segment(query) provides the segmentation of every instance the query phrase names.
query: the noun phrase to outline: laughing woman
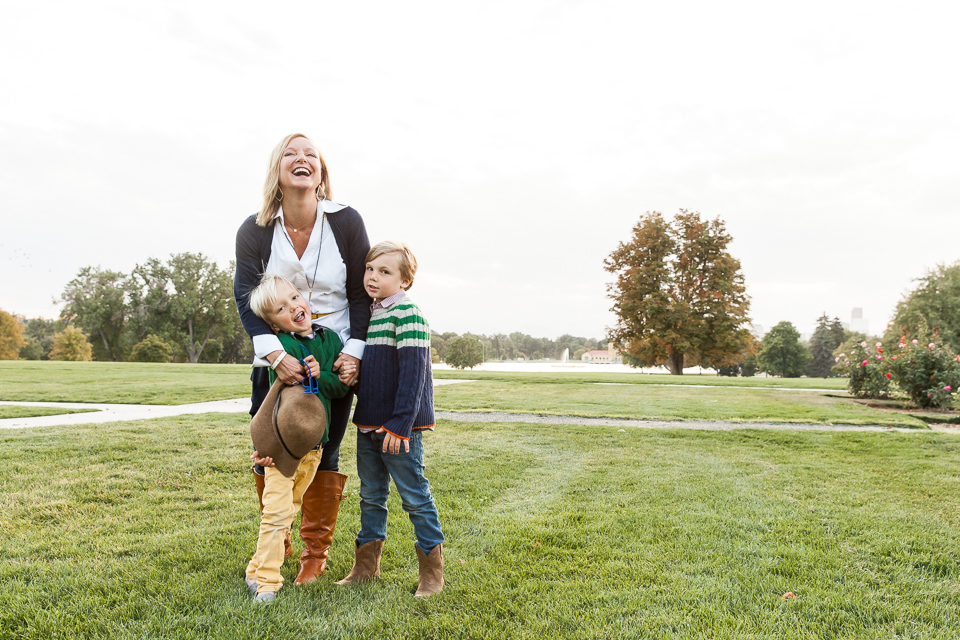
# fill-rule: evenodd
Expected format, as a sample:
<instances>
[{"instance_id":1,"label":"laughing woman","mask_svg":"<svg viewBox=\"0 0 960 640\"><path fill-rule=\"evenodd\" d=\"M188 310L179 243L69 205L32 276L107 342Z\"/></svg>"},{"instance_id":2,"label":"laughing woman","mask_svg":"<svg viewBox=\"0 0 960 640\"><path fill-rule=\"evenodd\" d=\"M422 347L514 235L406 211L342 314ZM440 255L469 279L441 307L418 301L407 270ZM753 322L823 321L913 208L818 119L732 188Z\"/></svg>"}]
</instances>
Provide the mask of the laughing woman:
<instances>
[{"instance_id":1,"label":"laughing woman","mask_svg":"<svg viewBox=\"0 0 960 640\"><path fill-rule=\"evenodd\" d=\"M370 316L369 299L363 287L365 258L370 246L362 218L353 208L332 202L328 169L314 142L300 133L286 136L273 151L265 183L261 210L244 221L237 234L234 292L243 327L252 340L256 359L251 379L253 384L251 416L258 410L269 389L266 366L272 366L283 383L296 384L302 380L301 365L294 358L283 358L284 350L268 325L251 311L247 298L265 271L287 277L308 299L315 323L337 332L345 346L334 367L349 386L357 380ZM328 441L324 446L316 477L303 497L300 532L304 545L295 584L305 584L324 572L347 476L339 472L339 451L353 399L352 391L344 398L332 401ZM263 491L263 470L256 465L253 469L259 496Z\"/></svg>"}]
</instances>

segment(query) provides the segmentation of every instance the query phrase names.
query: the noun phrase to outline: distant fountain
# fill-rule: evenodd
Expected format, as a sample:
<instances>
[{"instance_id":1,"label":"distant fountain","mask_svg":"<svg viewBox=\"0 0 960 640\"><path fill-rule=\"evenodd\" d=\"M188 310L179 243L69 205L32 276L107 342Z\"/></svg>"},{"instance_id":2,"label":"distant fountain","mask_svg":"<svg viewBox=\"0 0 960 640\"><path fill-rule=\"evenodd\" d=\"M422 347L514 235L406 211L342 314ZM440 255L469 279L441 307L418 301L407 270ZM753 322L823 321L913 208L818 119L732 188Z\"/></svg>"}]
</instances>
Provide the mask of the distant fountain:
<instances>
[{"instance_id":1,"label":"distant fountain","mask_svg":"<svg viewBox=\"0 0 960 640\"><path fill-rule=\"evenodd\" d=\"M567 363L569 359L569 348L565 348L565 349L562 354L561 358L561 362L563 363Z\"/></svg>"}]
</instances>

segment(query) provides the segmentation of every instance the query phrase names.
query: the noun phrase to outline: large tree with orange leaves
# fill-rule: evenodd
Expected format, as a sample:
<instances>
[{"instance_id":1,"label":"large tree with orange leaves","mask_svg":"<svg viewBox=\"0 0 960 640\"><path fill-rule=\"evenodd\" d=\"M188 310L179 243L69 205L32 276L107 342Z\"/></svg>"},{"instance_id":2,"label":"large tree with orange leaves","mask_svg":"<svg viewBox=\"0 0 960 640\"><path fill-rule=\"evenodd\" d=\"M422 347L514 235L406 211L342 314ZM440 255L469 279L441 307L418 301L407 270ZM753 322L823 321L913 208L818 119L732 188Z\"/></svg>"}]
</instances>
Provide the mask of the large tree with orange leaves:
<instances>
[{"instance_id":1,"label":"large tree with orange leaves","mask_svg":"<svg viewBox=\"0 0 960 640\"><path fill-rule=\"evenodd\" d=\"M682 374L684 367L701 362L716 366L734 364L741 353L750 344L749 323L749 301L739 263L726 249L731 239L721 219L701 220L700 214L681 209L670 223L659 212L650 212L642 216L635 226L630 240L620 244L605 261L605 269L616 275L616 280L608 285L609 296L614 300L613 310L619 318L616 326L608 330L608 337L630 361L647 366L665 364L672 374Z\"/></svg>"}]
</instances>

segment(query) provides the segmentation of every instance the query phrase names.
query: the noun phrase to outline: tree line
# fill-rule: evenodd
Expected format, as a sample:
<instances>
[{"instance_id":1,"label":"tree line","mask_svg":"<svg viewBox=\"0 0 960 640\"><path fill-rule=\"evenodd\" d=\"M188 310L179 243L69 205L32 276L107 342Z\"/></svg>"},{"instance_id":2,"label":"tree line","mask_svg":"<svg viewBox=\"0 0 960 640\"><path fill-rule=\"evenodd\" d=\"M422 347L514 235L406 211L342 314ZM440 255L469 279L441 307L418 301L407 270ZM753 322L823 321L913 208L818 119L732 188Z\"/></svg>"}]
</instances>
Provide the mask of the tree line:
<instances>
[{"instance_id":1,"label":"tree line","mask_svg":"<svg viewBox=\"0 0 960 640\"><path fill-rule=\"evenodd\" d=\"M19 334L0 317L0 333L9 353L16 344L16 357L24 359L54 359L115 361L204 362L234 363L252 361L252 348L239 320L233 296L234 263L222 269L201 253L171 254L167 261L151 258L128 273L85 266L65 287L58 301L63 305L57 320L18 318Z\"/></svg>"}]
</instances>

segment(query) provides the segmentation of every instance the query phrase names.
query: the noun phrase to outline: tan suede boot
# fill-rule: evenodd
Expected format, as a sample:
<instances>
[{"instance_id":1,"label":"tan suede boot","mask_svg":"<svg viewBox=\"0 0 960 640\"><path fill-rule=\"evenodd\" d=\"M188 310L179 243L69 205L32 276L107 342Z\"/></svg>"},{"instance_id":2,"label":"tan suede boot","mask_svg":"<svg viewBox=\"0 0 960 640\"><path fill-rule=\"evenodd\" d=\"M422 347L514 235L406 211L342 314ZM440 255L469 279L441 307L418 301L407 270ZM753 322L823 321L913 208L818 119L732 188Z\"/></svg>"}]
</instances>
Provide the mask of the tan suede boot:
<instances>
[{"instance_id":1,"label":"tan suede boot","mask_svg":"<svg viewBox=\"0 0 960 640\"><path fill-rule=\"evenodd\" d=\"M313 481L304 494L302 504L300 534L305 546L300 557L298 573L294 581L295 585L302 585L313 581L325 571L329 550L332 544L335 527L347 477L347 475L332 471L317 471Z\"/></svg>"},{"instance_id":2,"label":"tan suede boot","mask_svg":"<svg viewBox=\"0 0 960 640\"><path fill-rule=\"evenodd\" d=\"M414 597L419 598L428 597L444 589L442 544L438 544L428 556L419 547L415 545L419 566L419 585Z\"/></svg>"},{"instance_id":3,"label":"tan suede boot","mask_svg":"<svg viewBox=\"0 0 960 640\"><path fill-rule=\"evenodd\" d=\"M379 566L384 540L376 540L364 544L356 548L355 553L355 562L353 568L347 576L334 584L345 585L368 581L377 578L380 574L380 570Z\"/></svg>"},{"instance_id":4,"label":"tan suede boot","mask_svg":"<svg viewBox=\"0 0 960 640\"><path fill-rule=\"evenodd\" d=\"M251 469L255 479L256 490L258 495L258 498L261 514L263 510L263 502L262 498L265 486L265 477L258 474ZM293 550L290 531L285 533L284 542L284 559L293 555Z\"/></svg>"}]
</instances>

